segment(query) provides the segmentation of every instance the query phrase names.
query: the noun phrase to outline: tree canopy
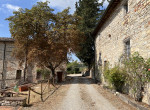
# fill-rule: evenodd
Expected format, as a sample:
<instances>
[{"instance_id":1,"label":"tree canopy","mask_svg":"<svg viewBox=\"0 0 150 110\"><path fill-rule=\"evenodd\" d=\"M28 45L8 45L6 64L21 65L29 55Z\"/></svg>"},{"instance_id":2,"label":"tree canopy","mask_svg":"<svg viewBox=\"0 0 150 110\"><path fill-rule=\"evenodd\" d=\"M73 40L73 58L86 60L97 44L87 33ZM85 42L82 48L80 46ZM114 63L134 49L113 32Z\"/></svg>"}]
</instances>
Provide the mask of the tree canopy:
<instances>
[{"instance_id":1,"label":"tree canopy","mask_svg":"<svg viewBox=\"0 0 150 110\"><path fill-rule=\"evenodd\" d=\"M35 62L38 66L50 68L54 77L55 74L55 70L61 63L66 61L67 59L67 53L72 51L78 49L77 44L82 40L78 38L83 34L76 28L76 26L79 22L79 17L75 14L73 15L69 14L69 8L66 9L61 12L55 14L53 9L48 6L48 2L37 2L36 6L35 4L31 9L19 9L19 11L15 11L13 16L11 16L6 20L10 21L10 31L12 36L15 40L15 48L14 53L15 57L21 61L19 62L26 62L26 68L28 63L29 64Z\"/></svg>"},{"instance_id":2,"label":"tree canopy","mask_svg":"<svg viewBox=\"0 0 150 110\"><path fill-rule=\"evenodd\" d=\"M80 50L76 52L76 54L81 61L88 65L89 69L90 69L92 64L94 61L94 40L91 35L91 34L96 26L100 18L104 11L105 10L101 10L101 6L102 7L105 0L104 0L100 3L99 4L98 0L79 0L79 2L76 2L76 14L81 17L80 23L77 26L80 31L84 32L84 36L83 36L85 40L85 41L80 44Z\"/></svg>"}]
</instances>

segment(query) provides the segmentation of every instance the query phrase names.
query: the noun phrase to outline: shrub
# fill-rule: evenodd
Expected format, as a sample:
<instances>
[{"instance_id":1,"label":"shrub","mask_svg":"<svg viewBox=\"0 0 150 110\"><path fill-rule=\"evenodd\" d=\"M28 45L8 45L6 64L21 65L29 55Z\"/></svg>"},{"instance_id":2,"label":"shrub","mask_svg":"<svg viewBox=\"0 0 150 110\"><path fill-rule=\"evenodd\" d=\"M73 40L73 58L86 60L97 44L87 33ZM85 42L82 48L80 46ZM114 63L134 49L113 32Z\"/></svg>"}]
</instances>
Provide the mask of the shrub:
<instances>
[{"instance_id":1,"label":"shrub","mask_svg":"<svg viewBox=\"0 0 150 110\"><path fill-rule=\"evenodd\" d=\"M150 60L149 58L146 62L142 56L140 56L138 52L134 52L136 53L132 54L130 58L124 60L124 64L125 68L128 73L127 82L129 85L134 95L135 100L137 101L141 101L142 99L142 92L144 87L146 83L150 81L150 74L149 70L150 66Z\"/></svg>"},{"instance_id":2,"label":"shrub","mask_svg":"<svg viewBox=\"0 0 150 110\"><path fill-rule=\"evenodd\" d=\"M122 92L122 89L125 83L126 79L126 73L119 68L120 67L116 66L110 70L110 78L109 79L111 83L114 87L116 91Z\"/></svg>"},{"instance_id":3,"label":"shrub","mask_svg":"<svg viewBox=\"0 0 150 110\"><path fill-rule=\"evenodd\" d=\"M110 75L109 62L105 65L104 70L104 77L107 82L109 82ZM101 69L102 69L102 68L101 67Z\"/></svg>"},{"instance_id":4,"label":"shrub","mask_svg":"<svg viewBox=\"0 0 150 110\"><path fill-rule=\"evenodd\" d=\"M148 82L150 82L150 58L146 61L145 66L145 71L146 69L145 73L146 72Z\"/></svg>"},{"instance_id":5,"label":"shrub","mask_svg":"<svg viewBox=\"0 0 150 110\"><path fill-rule=\"evenodd\" d=\"M106 80L107 82L108 80L108 83L112 85L116 91L122 92L123 85L125 84L126 76L125 72L122 71L119 67L120 66L115 66L115 67L111 69L107 68L104 72L104 76Z\"/></svg>"},{"instance_id":6,"label":"shrub","mask_svg":"<svg viewBox=\"0 0 150 110\"><path fill-rule=\"evenodd\" d=\"M132 90L134 97L136 101L141 101L143 96L142 95L143 88L144 88L146 83L150 82L150 58L146 60L137 52L134 52L128 59L126 56L122 56L121 63L124 64L120 66L122 67L116 66L110 70L109 67L110 66L105 67L104 72L104 77L109 83L109 84L113 85L114 88L118 91L122 92L122 88L125 83L128 85L129 85L130 90Z\"/></svg>"},{"instance_id":7,"label":"shrub","mask_svg":"<svg viewBox=\"0 0 150 110\"><path fill-rule=\"evenodd\" d=\"M48 69L37 69L37 72L41 73L43 78L43 79L47 79L50 78L51 71Z\"/></svg>"},{"instance_id":8,"label":"shrub","mask_svg":"<svg viewBox=\"0 0 150 110\"><path fill-rule=\"evenodd\" d=\"M78 61L73 61L75 62L71 62L67 64L67 73L71 74L80 73L81 73L81 72L86 66L77 62Z\"/></svg>"},{"instance_id":9,"label":"shrub","mask_svg":"<svg viewBox=\"0 0 150 110\"><path fill-rule=\"evenodd\" d=\"M79 73L79 71L80 73L79 68L75 68L75 73Z\"/></svg>"}]
</instances>

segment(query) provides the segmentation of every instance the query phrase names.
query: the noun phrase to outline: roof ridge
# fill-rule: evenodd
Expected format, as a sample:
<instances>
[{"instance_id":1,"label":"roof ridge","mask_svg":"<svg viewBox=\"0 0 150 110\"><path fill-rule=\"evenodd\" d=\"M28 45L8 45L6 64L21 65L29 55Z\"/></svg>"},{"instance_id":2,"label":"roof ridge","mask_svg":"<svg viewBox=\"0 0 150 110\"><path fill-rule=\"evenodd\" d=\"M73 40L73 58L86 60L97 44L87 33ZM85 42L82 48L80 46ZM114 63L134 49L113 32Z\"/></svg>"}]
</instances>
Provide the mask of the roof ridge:
<instances>
[{"instance_id":1,"label":"roof ridge","mask_svg":"<svg viewBox=\"0 0 150 110\"><path fill-rule=\"evenodd\" d=\"M13 41L15 40L11 37L0 37L0 41Z\"/></svg>"}]
</instances>

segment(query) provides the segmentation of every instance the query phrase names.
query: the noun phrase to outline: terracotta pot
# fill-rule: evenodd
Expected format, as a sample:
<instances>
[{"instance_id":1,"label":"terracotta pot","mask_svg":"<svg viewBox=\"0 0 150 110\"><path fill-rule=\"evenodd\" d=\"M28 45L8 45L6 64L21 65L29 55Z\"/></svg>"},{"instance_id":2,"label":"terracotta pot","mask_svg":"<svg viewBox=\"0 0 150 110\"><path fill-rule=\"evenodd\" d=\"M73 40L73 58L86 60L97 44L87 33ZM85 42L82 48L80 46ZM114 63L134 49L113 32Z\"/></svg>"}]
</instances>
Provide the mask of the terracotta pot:
<instances>
[{"instance_id":1,"label":"terracotta pot","mask_svg":"<svg viewBox=\"0 0 150 110\"><path fill-rule=\"evenodd\" d=\"M20 86L19 89L20 92L24 91L28 91L28 86Z\"/></svg>"}]
</instances>

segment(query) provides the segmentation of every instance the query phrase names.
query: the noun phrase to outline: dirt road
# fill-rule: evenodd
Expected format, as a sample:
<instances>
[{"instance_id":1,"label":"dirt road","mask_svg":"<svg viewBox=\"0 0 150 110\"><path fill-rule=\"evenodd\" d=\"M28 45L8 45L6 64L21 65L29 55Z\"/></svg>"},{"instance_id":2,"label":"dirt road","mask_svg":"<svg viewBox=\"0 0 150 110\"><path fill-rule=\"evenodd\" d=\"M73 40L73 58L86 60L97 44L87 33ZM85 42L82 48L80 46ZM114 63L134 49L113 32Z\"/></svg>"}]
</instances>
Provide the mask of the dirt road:
<instances>
[{"instance_id":1,"label":"dirt road","mask_svg":"<svg viewBox=\"0 0 150 110\"><path fill-rule=\"evenodd\" d=\"M30 107L26 107L22 109L29 110L135 110L135 109L121 101L120 99L107 91L101 88L98 87L101 87L93 83L93 81L88 78L84 77L80 77L82 76L79 74L75 75L71 75L68 77L71 77L71 81L64 84L60 88L55 94L46 101L44 103L42 102L36 104Z\"/></svg>"},{"instance_id":2,"label":"dirt road","mask_svg":"<svg viewBox=\"0 0 150 110\"><path fill-rule=\"evenodd\" d=\"M59 109L62 110L101 110L99 109L104 110L117 110L113 105L100 94L97 92L95 88L91 85L90 86L90 82L85 78L82 78L82 81L80 81L81 79L80 75L76 75L75 77L74 75L74 79L72 83L72 84L67 93L67 95L64 99L62 103L62 104ZM78 83L82 82L81 83L81 84ZM87 100L88 99L90 100Z\"/></svg>"}]
</instances>

